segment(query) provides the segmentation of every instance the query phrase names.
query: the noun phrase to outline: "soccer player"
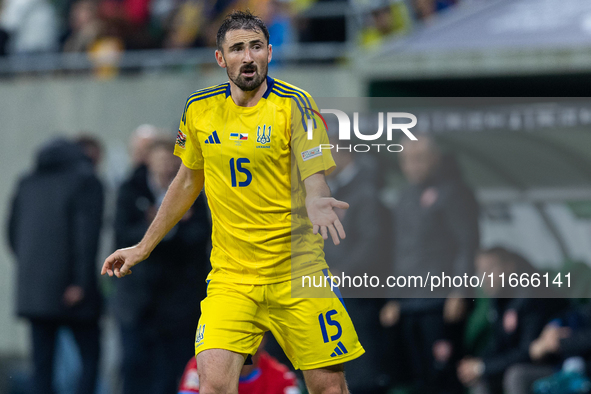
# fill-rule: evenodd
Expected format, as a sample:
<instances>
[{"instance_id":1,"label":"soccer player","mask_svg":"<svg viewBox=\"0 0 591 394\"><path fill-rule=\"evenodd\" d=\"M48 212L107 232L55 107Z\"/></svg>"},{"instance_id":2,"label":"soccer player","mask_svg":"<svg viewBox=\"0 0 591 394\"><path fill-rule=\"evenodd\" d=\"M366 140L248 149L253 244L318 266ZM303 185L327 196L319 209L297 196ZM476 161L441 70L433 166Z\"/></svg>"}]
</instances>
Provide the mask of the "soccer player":
<instances>
[{"instance_id":1,"label":"soccer player","mask_svg":"<svg viewBox=\"0 0 591 394\"><path fill-rule=\"evenodd\" d=\"M333 208L347 209L348 204L331 197L324 176L336 166L328 150L320 149L320 143L328 143L326 132L311 116L312 98L303 90L267 76L268 66L272 56L268 30L262 20L248 12L235 11L225 19L217 34L216 60L227 72L230 82L194 92L186 101L174 152L183 162L154 220L140 243L132 247L118 250L105 260L101 273L121 278L131 273L131 268L146 258L164 236L184 215L204 187L213 220L211 264L207 295L201 306L202 312L196 334L195 350L202 393L237 393L240 372L248 357L255 353L264 333L271 331L295 367L302 370L310 393L348 393L342 363L358 357L364 352L342 300L328 288L330 296L307 297L307 288L296 288L304 277L324 278L328 271L322 247L329 234L336 245L346 234ZM293 287L303 296L292 297ZM307 127L314 127L310 140Z\"/></svg>"}]
</instances>

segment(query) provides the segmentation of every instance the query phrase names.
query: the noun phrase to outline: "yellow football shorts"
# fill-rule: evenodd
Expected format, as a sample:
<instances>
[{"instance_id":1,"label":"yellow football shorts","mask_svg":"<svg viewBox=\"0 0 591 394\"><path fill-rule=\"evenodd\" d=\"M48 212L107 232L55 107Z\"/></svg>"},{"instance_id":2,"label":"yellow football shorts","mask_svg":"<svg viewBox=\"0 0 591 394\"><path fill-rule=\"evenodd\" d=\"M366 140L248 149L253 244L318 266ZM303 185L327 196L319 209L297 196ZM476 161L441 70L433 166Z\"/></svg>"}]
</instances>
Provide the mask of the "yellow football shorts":
<instances>
[{"instance_id":1,"label":"yellow football shorts","mask_svg":"<svg viewBox=\"0 0 591 394\"><path fill-rule=\"evenodd\" d=\"M289 281L264 285L239 284L210 281L207 290L207 296L201 303L201 315L196 335L195 346L196 354L208 349L223 349L246 355L254 355L266 331L270 330L296 369L309 370L342 363L356 358L364 353L344 303L328 286L324 291L323 298L292 298L291 285L298 286L302 278ZM314 275L323 277L329 272L325 270Z\"/></svg>"}]
</instances>

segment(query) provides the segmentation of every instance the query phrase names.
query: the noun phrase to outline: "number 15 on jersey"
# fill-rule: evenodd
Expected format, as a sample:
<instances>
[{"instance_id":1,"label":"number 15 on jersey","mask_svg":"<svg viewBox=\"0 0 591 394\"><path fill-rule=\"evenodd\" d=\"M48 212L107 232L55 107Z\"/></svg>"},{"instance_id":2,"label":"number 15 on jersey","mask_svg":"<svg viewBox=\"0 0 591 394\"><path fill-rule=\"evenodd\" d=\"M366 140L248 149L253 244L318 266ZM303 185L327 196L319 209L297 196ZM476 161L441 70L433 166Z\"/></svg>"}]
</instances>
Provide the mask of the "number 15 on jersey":
<instances>
[{"instance_id":1,"label":"number 15 on jersey","mask_svg":"<svg viewBox=\"0 0 591 394\"><path fill-rule=\"evenodd\" d=\"M236 159L232 158L229 162L230 167L231 179L232 187L243 187L247 186L251 183L252 179L252 173L246 168L242 166L251 162L248 158L240 158ZM242 181L237 181L237 172L246 175L246 180Z\"/></svg>"}]
</instances>

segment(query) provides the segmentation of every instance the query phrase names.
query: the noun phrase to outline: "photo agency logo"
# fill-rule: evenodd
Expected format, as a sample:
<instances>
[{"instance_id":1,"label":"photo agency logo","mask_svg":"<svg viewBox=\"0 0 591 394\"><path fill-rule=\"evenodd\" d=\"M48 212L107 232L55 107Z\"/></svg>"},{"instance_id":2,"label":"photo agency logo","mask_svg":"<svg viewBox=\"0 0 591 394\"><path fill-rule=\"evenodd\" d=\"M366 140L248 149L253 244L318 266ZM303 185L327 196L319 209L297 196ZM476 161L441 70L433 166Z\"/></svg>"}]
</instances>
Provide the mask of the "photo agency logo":
<instances>
[{"instance_id":1,"label":"photo agency logo","mask_svg":"<svg viewBox=\"0 0 591 394\"><path fill-rule=\"evenodd\" d=\"M402 144L390 143L393 139L396 131L402 131L410 140L415 141L417 140L416 136L409 130L417 125L417 117L411 113L401 112L379 112L377 116L378 124L378 130L372 134L365 134L360 131L360 116L359 112L353 112L353 132L355 137L362 141L376 141L380 139L386 129L386 139L389 143L374 143L346 144L340 144L341 141L350 141L352 137L351 128L351 122L349 117L345 112L335 109L320 109L320 112L308 107L304 107L304 109L311 111L313 116L307 118L307 123L306 128L309 140L313 139L314 122L316 117L321 119L328 134L329 132L328 124L325 118L322 114L331 114L335 115L338 122L338 144L320 144L320 150L331 149L352 151L361 153L372 151L380 152L381 150L394 153L403 151ZM384 127L384 120L387 125ZM405 121L410 119L410 123ZM362 122L368 124L372 122Z\"/></svg>"}]
</instances>

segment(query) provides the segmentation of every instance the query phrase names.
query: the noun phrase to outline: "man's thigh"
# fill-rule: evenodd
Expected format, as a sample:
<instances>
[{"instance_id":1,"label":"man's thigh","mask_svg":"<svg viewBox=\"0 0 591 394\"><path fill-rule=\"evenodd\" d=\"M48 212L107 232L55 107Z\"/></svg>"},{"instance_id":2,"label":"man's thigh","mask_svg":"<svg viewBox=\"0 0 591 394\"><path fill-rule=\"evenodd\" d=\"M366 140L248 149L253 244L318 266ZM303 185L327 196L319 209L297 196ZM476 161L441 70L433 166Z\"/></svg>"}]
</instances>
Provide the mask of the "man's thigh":
<instances>
[{"instance_id":1,"label":"man's thigh","mask_svg":"<svg viewBox=\"0 0 591 394\"><path fill-rule=\"evenodd\" d=\"M264 286L233 284L211 281L208 286L207 296L201 303L201 313L195 338L195 354L199 355L203 351L211 349L222 349L232 352L245 355L254 355L262 339L264 332L268 330L269 324L269 317L266 305Z\"/></svg>"},{"instance_id":2,"label":"man's thigh","mask_svg":"<svg viewBox=\"0 0 591 394\"><path fill-rule=\"evenodd\" d=\"M326 295L318 294L314 297L304 298L292 298L290 281L281 283L269 285L268 300L268 306L271 324L271 331L296 369L308 370L317 369L340 364L358 357L363 354L364 350L359 342L354 326L342 300L328 287Z\"/></svg>"},{"instance_id":3,"label":"man's thigh","mask_svg":"<svg viewBox=\"0 0 591 394\"><path fill-rule=\"evenodd\" d=\"M244 363L244 355L226 350L222 349L209 349L200 352L196 357L197 363L197 370L199 377L199 386L200 392L209 393L233 393L238 394L238 388L240 372Z\"/></svg>"}]
</instances>

